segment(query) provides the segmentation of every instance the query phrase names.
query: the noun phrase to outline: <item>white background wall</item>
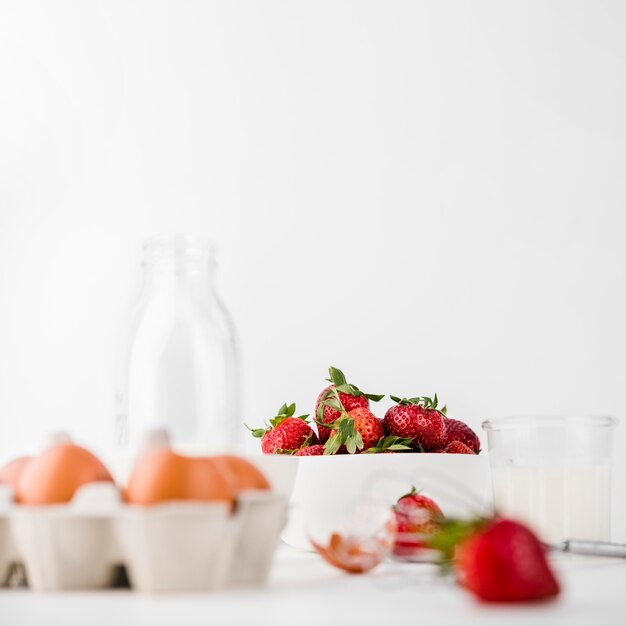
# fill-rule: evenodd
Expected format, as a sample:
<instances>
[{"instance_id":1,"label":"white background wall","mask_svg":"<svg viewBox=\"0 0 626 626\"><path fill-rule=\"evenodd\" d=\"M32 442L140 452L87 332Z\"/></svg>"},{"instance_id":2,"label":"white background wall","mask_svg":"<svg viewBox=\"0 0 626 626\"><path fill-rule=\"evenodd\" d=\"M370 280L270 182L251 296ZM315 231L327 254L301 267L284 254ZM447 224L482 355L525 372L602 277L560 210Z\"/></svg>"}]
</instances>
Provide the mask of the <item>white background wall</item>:
<instances>
[{"instance_id":1,"label":"white background wall","mask_svg":"<svg viewBox=\"0 0 626 626\"><path fill-rule=\"evenodd\" d=\"M405 394L438 392L454 414L477 426L485 418L514 413L592 412L626 416L626 245L626 5L620 2L246 2L44 2L0 1L0 457L35 448L44 430L68 427L79 440L102 450L110 443L113 423L114 343L135 284L138 244L145 235L163 231L191 231L210 235L220 244L220 290L237 323L245 359L245 420L258 423L286 400L296 400L309 410L329 364L341 366L357 384L371 391ZM616 436L615 536L626 541L626 425Z\"/></svg>"}]
</instances>

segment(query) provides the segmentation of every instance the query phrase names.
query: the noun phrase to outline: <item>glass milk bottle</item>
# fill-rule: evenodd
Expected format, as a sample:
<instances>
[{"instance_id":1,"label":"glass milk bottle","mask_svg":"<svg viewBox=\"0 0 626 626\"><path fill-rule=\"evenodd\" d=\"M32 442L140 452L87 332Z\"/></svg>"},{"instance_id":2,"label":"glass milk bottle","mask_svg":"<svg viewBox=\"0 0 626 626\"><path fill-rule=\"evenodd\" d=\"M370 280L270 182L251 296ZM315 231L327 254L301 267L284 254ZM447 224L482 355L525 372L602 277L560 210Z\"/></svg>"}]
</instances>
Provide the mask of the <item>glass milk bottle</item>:
<instances>
[{"instance_id":1,"label":"glass milk bottle","mask_svg":"<svg viewBox=\"0 0 626 626\"><path fill-rule=\"evenodd\" d=\"M172 448L186 454L203 454L234 449L240 425L238 370L234 326L215 289L215 254L211 245L186 236L152 238L143 246L143 283L126 340L117 395L117 440L123 457L133 456L141 449L150 434L167 432Z\"/></svg>"}]
</instances>

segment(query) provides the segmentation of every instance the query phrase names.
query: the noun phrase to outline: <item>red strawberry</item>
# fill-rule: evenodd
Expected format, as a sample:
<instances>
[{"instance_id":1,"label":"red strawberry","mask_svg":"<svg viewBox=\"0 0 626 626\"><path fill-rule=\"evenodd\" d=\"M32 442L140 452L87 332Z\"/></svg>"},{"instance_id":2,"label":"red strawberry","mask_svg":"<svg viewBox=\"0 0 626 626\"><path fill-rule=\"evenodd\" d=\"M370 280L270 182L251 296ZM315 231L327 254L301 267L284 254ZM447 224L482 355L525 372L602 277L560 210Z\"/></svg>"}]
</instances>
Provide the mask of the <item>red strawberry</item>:
<instances>
[{"instance_id":1,"label":"red strawberry","mask_svg":"<svg viewBox=\"0 0 626 626\"><path fill-rule=\"evenodd\" d=\"M477 454L480 452L480 441L476 433L465 423L459 420L448 418L445 420L446 432L445 446L454 441L458 441L463 443L470 448Z\"/></svg>"},{"instance_id":2,"label":"red strawberry","mask_svg":"<svg viewBox=\"0 0 626 626\"><path fill-rule=\"evenodd\" d=\"M424 536L431 535L441 529L438 520L442 515L440 508L433 500L417 492L414 486L409 493L399 499L394 508L397 525L397 533L393 553L398 556L407 557L415 556L428 547L424 540Z\"/></svg>"},{"instance_id":3,"label":"red strawberry","mask_svg":"<svg viewBox=\"0 0 626 626\"><path fill-rule=\"evenodd\" d=\"M329 380L332 384L325 388L319 395L316 401L315 412L318 432L320 441L324 444L328 439L332 430L321 425L320 422L326 424L331 424L341 417L341 413L340 409L334 408L325 402L334 397L333 390L337 389L340 405L348 412L356 408L369 408L369 400L378 401L383 397L382 395L368 394L363 393L354 385L347 383L344 374L338 368L329 367Z\"/></svg>"},{"instance_id":4,"label":"red strawberry","mask_svg":"<svg viewBox=\"0 0 626 626\"><path fill-rule=\"evenodd\" d=\"M469 454L474 455L476 454L473 449L468 446L464 443L459 441L452 441L445 447L445 452L449 454Z\"/></svg>"},{"instance_id":5,"label":"red strawberry","mask_svg":"<svg viewBox=\"0 0 626 626\"><path fill-rule=\"evenodd\" d=\"M438 400L436 394L434 399L424 397L401 399L395 396L390 397L398 403L389 409L384 417L383 423L386 435L412 439L413 446L419 448L423 451L437 450L444 445L446 431L444 420L445 411L437 408Z\"/></svg>"},{"instance_id":6,"label":"red strawberry","mask_svg":"<svg viewBox=\"0 0 626 626\"><path fill-rule=\"evenodd\" d=\"M338 452L344 452L344 446L346 451L352 454L374 448L384 436L384 431L382 423L369 409L359 407L347 413L343 412L341 417L333 424L331 435L325 445L325 454L334 454Z\"/></svg>"},{"instance_id":7,"label":"red strawberry","mask_svg":"<svg viewBox=\"0 0 626 626\"><path fill-rule=\"evenodd\" d=\"M520 602L538 600L557 596L560 590L559 584L549 566L542 545L538 539L529 529L518 522L506 519L495 519L474 533L457 547L456 560L460 582L480 599L493 602Z\"/></svg>"},{"instance_id":8,"label":"red strawberry","mask_svg":"<svg viewBox=\"0 0 626 626\"><path fill-rule=\"evenodd\" d=\"M276 415L265 428L251 429L252 435L261 439L262 452L266 454L289 452L314 444L318 443L317 437L307 422L308 415L293 417L297 406L293 403L289 405L283 404Z\"/></svg>"},{"instance_id":9,"label":"red strawberry","mask_svg":"<svg viewBox=\"0 0 626 626\"><path fill-rule=\"evenodd\" d=\"M354 421L354 427L361 436L363 443L362 450L366 450L374 447L384 436L384 431L382 421L373 414L369 409L360 407L349 411L348 414Z\"/></svg>"},{"instance_id":10,"label":"red strawberry","mask_svg":"<svg viewBox=\"0 0 626 626\"><path fill-rule=\"evenodd\" d=\"M324 454L324 445L316 444L302 448L296 452L295 452L294 456L316 456Z\"/></svg>"}]
</instances>

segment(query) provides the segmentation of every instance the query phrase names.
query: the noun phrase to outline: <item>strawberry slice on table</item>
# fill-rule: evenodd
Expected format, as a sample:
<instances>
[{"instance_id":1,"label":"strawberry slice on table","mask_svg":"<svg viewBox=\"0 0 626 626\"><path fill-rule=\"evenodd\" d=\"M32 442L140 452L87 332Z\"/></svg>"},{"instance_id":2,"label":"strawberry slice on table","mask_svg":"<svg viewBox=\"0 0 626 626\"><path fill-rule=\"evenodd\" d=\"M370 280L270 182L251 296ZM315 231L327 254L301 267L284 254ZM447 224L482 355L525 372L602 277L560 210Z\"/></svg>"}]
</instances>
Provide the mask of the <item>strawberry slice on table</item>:
<instances>
[{"instance_id":1,"label":"strawberry slice on table","mask_svg":"<svg viewBox=\"0 0 626 626\"><path fill-rule=\"evenodd\" d=\"M308 415L295 416L296 405L293 403L289 405L283 404L275 417L271 419L265 427L256 429L249 429L254 437L261 438L261 444L262 452L266 454L292 453L305 447L313 445L318 443L317 437L307 422Z\"/></svg>"},{"instance_id":2,"label":"strawberry slice on table","mask_svg":"<svg viewBox=\"0 0 626 626\"><path fill-rule=\"evenodd\" d=\"M418 492L413 486L411 491L399 499L393 509L396 517L397 527L397 532L393 551L394 555L405 558L417 556L429 548L427 538L440 530L439 520L444 516L435 501Z\"/></svg>"},{"instance_id":3,"label":"strawberry slice on table","mask_svg":"<svg viewBox=\"0 0 626 626\"><path fill-rule=\"evenodd\" d=\"M333 389L338 392L340 404L346 412L359 408L369 408L369 400L377 402L385 395L367 394L363 392L354 385L347 382L345 376L340 369L330 366L329 371L329 379L327 379L331 384L321 391L316 401L315 412L318 434L321 443L325 443L330 436L331 429L324 424L331 424L341 418L341 411L325 404L325 401L333 397Z\"/></svg>"},{"instance_id":4,"label":"strawberry slice on table","mask_svg":"<svg viewBox=\"0 0 626 626\"><path fill-rule=\"evenodd\" d=\"M444 443L444 447L455 441L460 442L471 448L473 452L477 454L480 452L481 448L480 440L477 434L464 422L451 418L445 418L446 434L446 438Z\"/></svg>"},{"instance_id":5,"label":"strawberry slice on table","mask_svg":"<svg viewBox=\"0 0 626 626\"><path fill-rule=\"evenodd\" d=\"M387 435L411 439L413 447L425 452L441 449L444 445L446 435L445 418L445 407L439 410L437 394L434 398L426 397L402 398L395 396L390 396L397 404L388 409L383 420L383 426Z\"/></svg>"}]
</instances>

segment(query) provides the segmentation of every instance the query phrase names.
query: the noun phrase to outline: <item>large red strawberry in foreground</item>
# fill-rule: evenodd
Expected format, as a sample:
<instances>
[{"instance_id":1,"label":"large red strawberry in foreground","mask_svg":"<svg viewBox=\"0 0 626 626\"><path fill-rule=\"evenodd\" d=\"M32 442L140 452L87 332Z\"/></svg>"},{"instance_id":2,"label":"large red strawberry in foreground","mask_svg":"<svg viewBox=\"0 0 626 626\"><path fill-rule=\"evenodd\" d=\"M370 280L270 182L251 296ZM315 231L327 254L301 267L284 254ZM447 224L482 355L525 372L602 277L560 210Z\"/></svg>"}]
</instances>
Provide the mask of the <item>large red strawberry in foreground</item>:
<instances>
[{"instance_id":1,"label":"large red strawberry in foreground","mask_svg":"<svg viewBox=\"0 0 626 626\"><path fill-rule=\"evenodd\" d=\"M324 443L328 440L331 430L321 424L331 424L341 418L341 410L328 405L327 401L334 397L334 390L338 393L339 401L346 413L357 408L369 408L369 399L376 402L385 396L373 394L365 394L354 385L347 383L345 376L342 371L334 367L329 367L329 380L331 384L321 391L316 401L315 410L315 415L320 442Z\"/></svg>"},{"instance_id":2,"label":"large red strawberry in foreground","mask_svg":"<svg viewBox=\"0 0 626 626\"><path fill-rule=\"evenodd\" d=\"M473 534L457 548L456 565L460 583L482 600L492 602L521 602L542 600L556 596L560 590L559 584L547 561L544 548L537 537L525 526L515 521L507 519L495 519Z\"/></svg>"},{"instance_id":3,"label":"large red strawberry in foreground","mask_svg":"<svg viewBox=\"0 0 626 626\"><path fill-rule=\"evenodd\" d=\"M559 594L560 586L547 560L545 549L535 534L524 525L512 519L495 517L464 520L447 518L440 521L441 529L428 540L428 546L441 553L441 564L447 569L455 570L459 583L480 599L487 602L528 602L549 599Z\"/></svg>"},{"instance_id":4,"label":"large red strawberry in foreground","mask_svg":"<svg viewBox=\"0 0 626 626\"><path fill-rule=\"evenodd\" d=\"M445 416L445 411L437 408L438 402L436 394L433 399L427 397L405 398L401 399L395 396L390 396L397 404L388 409L383 420L386 435L412 439L412 446L423 451L433 451L443 448L446 437Z\"/></svg>"},{"instance_id":5,"label":"large red strawberry in foreground","mask_svg":"<svg viewBox=\"0 0 626 626\"><path fill-rule=\"evenodd\" d=\"M308 415L294 417L296 406L293 402L290 406L283 403L275 417L271 419L266 427L257 429L250 429L253 435L261 439L262 452L266 454L285 453L291 453L304 447L313 445L318 443L317 437L307 422Z\"/></svg>"}]
</instances>

